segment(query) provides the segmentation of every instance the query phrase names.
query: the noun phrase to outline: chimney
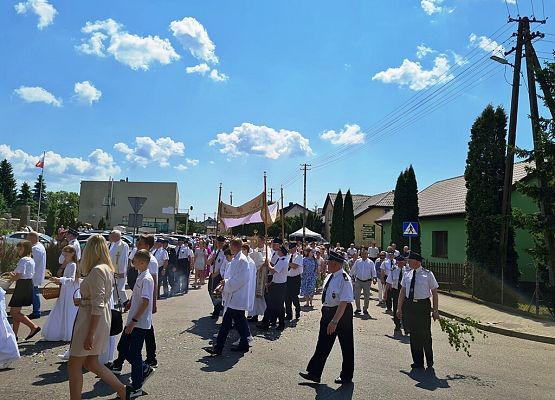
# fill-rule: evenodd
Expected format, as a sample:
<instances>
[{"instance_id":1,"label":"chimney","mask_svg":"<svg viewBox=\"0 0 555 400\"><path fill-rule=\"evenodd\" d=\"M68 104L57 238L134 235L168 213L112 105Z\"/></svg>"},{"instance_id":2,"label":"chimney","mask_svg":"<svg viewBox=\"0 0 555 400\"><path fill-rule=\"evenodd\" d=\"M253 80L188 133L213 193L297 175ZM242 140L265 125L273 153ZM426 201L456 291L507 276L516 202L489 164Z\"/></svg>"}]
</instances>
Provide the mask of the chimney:
<instances>
[{"instance_id":1,"label":"chimney","mask_svg":"<svg viewBox=\"0 0 555 400\"><path fill-rule=\"evenodd\" d=\"M289 206L292 207L294 203L293 202L289 202Z\"/></svg>"}]
</instances>

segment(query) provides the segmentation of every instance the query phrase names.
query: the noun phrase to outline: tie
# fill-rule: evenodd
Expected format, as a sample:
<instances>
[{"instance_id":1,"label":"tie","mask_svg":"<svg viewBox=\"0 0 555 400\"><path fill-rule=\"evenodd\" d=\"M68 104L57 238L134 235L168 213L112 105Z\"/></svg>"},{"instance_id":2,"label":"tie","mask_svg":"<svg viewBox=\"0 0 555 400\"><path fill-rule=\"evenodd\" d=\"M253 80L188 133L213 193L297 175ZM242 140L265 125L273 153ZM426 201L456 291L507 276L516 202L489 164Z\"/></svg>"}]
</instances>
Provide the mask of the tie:
<instances>
[{"instance_id":1,"label":"tie","mask_svg":"<svg viewBox=\"0 0 555 400\"><path fill-rule=\"evenodd\" d=\"M409 293L409 298L408 296L409 301L413 301L414 299L415 280L416 276L416 270L413 270L413 273L411 281Z\"/></svg>"},{"instance_id":2,"label":"tie","mask_svg":"<svg viewBox=\"0 0 555 400\"><path fill-rule=\"evenodd\" d=\"M400 290L401 288L401 284L403 276L403 268L400 268L398 280L398 285L397 289ZM412 283L411 284L412 286Z\"/></svg>"},{"instance_id":3,"label":"tie","mask_svg":"<svg viewBox=\"0 0 555 400\"><path fill-rule=\"evenodd\" d=\"M322 304L324 304L326 299L326 293L330 283L333 278L333 274L332 274L326 283L323 290L322 297Z\"/></svg>"}]
</instances>

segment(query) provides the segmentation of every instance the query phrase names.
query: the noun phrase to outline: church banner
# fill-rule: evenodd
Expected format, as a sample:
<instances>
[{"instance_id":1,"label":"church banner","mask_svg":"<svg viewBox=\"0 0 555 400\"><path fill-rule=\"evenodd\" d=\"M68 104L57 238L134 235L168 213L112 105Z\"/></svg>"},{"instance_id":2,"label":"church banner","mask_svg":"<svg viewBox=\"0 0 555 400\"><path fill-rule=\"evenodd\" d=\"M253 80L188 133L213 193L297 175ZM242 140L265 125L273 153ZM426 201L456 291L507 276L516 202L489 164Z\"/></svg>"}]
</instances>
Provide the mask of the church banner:
<instances>
[{"instance_id":1,"label":"church banner","mask_svg":"<svg viewBox=\"0 0 555 400\"><path fill-rule=\"evenodd\" d=\"M263 193L244 204L237 207L220 202L220 219L227 229L238 226L248 224L265 222L268 225L272 224L276 219L278 212L278 202L266 207L265 197L265 193ZM264 212L265 208L268 211Z\"/></svg>"}]
</instances>

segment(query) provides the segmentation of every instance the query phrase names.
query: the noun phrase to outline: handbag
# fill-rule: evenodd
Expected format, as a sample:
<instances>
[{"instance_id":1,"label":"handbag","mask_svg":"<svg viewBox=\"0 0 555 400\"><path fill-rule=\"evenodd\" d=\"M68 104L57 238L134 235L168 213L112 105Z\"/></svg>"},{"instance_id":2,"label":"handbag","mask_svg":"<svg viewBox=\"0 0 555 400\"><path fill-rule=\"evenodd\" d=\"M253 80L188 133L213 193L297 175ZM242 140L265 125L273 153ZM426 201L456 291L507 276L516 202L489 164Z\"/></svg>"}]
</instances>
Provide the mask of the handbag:
<instances>
[{"instance_id":1,"label":"handbag","mask_svg":"<svg viewBox=\"0 0 555 400\"><path fill-rule=\"evenodd\" d=\"M117 300L117 304L115 304L115 308L111 310L111 317L110 336L115 336L119 334L123 331L123 326L122 307L121 300L119 296L119 292L117 288L117 281L118 280L114 279L114 289L116 294Z\"/></svg>"}]
</instances>

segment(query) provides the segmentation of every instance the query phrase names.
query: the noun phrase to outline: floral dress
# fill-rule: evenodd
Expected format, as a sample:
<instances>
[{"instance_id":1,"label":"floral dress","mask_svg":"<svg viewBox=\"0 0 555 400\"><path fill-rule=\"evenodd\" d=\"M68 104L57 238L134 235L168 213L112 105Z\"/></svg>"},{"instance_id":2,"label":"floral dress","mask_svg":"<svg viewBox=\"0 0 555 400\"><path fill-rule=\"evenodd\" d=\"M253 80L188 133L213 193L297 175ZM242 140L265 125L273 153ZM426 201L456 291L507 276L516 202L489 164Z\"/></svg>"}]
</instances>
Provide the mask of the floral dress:
<instances>
[{"instance_id":1,"label":"floral dress","mask_svg":"<svg viewBox=\"0 0 555 400\"><path fill-rule=\"evenodd\" d=\"M314 296L316 289L317 269L318 267L315 258L311 257L304 257L303 262L303 272L301 276L301 289L300 291L302 296Z\"/></svg>"}]
</instances>

